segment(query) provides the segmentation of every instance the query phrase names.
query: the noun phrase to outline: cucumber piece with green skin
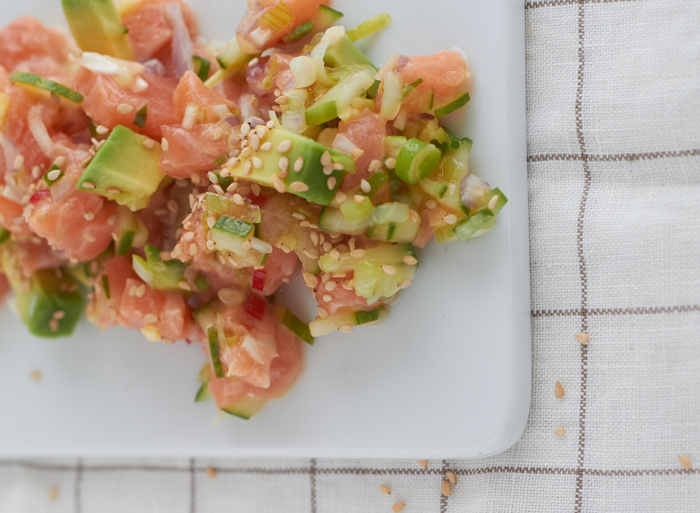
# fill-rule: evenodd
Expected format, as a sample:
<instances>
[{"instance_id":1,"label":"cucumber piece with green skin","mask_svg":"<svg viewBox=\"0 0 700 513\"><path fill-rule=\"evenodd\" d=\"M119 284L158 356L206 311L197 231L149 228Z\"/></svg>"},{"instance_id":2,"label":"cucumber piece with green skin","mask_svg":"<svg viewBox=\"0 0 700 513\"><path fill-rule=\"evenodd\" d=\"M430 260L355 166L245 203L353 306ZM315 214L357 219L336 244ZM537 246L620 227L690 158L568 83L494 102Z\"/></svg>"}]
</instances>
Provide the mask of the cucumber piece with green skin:
<instances>
[{"instance_id":1,"label":"cucumber piece with green skin","mask_svg":"<svg viewBox=\"0 0 700 513\"><path fill-rule=\"evenodd\" d=\"M241 220L222 215L211 229L211 238L214 242L217 250L235 253L241 256L245 256L248 252L242 248L243 243L253 238L254 234L254 226Z\"/></svg>"},{"instance_id":2,"label":"cucumber piece with green skin","mask_svg":"<svg viewBox=\"0 0 700 513\"><path fill-rule=\"evenodd\" d=\"M117 256L124 256L128 255L132 248L143 248L148 238L148 231L144 223L129 210L125 208L120 208L117 214L117 219L114 233L115 245L115 252Z\"/></svg>"},{"instance_id":3,"label":"cucumber piece with green skin","mask_svg":"<svg viewBox=\"0 0 700 513\"><path fill-rule=\"evenodd\" d=\"M374 209L374 207L369 197L360 195L359 197L363 200L359 202L352 200L344 202L341 206L340 210L345 220L351 223L354 222L360 221L371 215Z\"/></svg>"},{"instance_id":4,"label":"cucumber piece with green skin","mask_svg":"<svg viewBox=\"0 0 700 513\"><path fill-rule=\"evenodd\" d=\"M495 217L502 209L508 201L506 197L498 188L493 188L487 195L484 202L488 206L477 211L464 220L459 223L453 228L453 232L456 237L463 241L467 241L482 236L495 225Z\"/></svg>"},{"instance_id":5,"label":"cucumber piece with green skin","mask_svg":"<svg viewBox=\"0 0 700 513\"><path fill-rule=\"evenodd\" d=\"M356 193L360 194L365 195L371 198L379 189L390 177L383 171L380 170L376 172L367 180L370 186L370 192L365 192L360 190Z\"/></svg>"},{"instance_id":6,"label":"cucumber piece with green skin","mask_svg":"<svg viewBox=\"0 0 700 513\"><path fill-rule=\"evenodd\" d=\"M85 51L94 52L126 60L135 60L135 54L128 36L128 30L123 24L118 10L112 0L62 0L64 13L72 34L79 47Z\"/></svg>"},{"instance_id":7,"label":"cucumber piece with green skin","mask_svg":"<svg viewBox=\"0 0 700 513\"><path fill-rule=\"evenodd\" d=\"M460 217L469 213L462 203L460 187L462 180L469 172L468 161L473 142L469 139L465 138L458 141L458 143L446 151L434 172L428 177L420 181L418 185L421 190L436 200L441 207Z\"/></svg>"},{"instance_id":8,"label":"cucumber piece with green skin","mask_svg":"<svg viewBox=\"0 0 700 513\"><path fill-rule=\"evenodd\" d=\"M9 81L23 86L27 86L52 93L64 98L74 103L81 103L84 99L83 95L73 90L62 84L56 82L28 72L14 72L9 76Z\"/></svg>"},{"instance_id":9,"label":"cucumber piece with green skin","mask_svg":"<svg viewBox=\"0 0 700 513\"><path fill-rule=\"evenodd\" d=\"M240 205L234 202L232 198L228 196L224 196L214 193L206 192L204 202L204 209L211 214L217 216L225 215L229 217L239 219L245 223L256 224L261 222L261 214L258 206L247 203Z\"/></svg>"},{"instance_id":10,"label":"cucumber piece with green skin","mask_svg":"<svg viewBox=\"0 0 700 513\"><path fill-rule=\"evenodd\" d=\"M285 161L289 173L282 181L286 192L303 198L310 202L322 205L330 205L346 173L355 173L355 165L353 159L347 155L322 145L311 139L280 128L272 128L261 143L271 142L272 150L252 152L249 156L240 158L240 162L235 167L229 168L232 177L255 182L266 187L274 188L273 175L280 175L280 160ZM331 163L335 166L328 174L324 173L324 167L321 161L325 152L329 154ZM259 158L263 166L258 168L253 165L253 158ZM291 143L291 148L283 152L277 151L281 143L283 148ZM301 169L296 172L295 166Z\"/></svg>"},{"instance_id":11,"label":"cucumber piece with green skin","mask_svg":"<svg viewBox=\"0 0 700 513\"><path fill-rule=\"evenodd\" d=\"M426 143L416 138L412 138L405 143L399 152L396 162L395 173L403 182L414 185L431 174L439 164L442 154L439 149L432 144Z\"/></svg>"},{"instance_id":12,"label":"cucumber piece with green skin","mask_svg":"<svg viewBox=\"0 0 700 513\"><path fill-rule=\"evenodd\" d=\"M338 42L328 47L324 56L324 62L328 67L335 68L347 66L370 66L376 74L378 68L353 42L346 34ZM367 89L374 83L374 73L371 82Z\"/></svg>"},{"instance_id":13,"label":"cucumber piece with green skin","mask_svg":"<svg viewBox=\"0 0 700 513\"><path fill-rule=\"evenodd\" d=\"M247 53L241 49L237 38L235 35L228 43L223 51L215 57L221 68L205 81L205 85L210 88L227 78L246 69L247 64L257 55Z\"/></svg>"},{"instance_id":14,"label":"cucumber piece with green skin","mask_svg":"<svg viewBox=\"0 0 700 513\"><path fill-rule=\"evenodd\" d=\"M389 121L394 120L400 111L403 99L403 83L400 74L397 72L389 70L385 74L383 82L384 85L382 103L379 115L383 120Z\"/></svg>"},{"instance_id":15,"label":"cucumber piece with green skin","mask_svg":"<svg viewBox=\"0 0 700 513\"><path fill-rule=\"evenodd\" d=\"M436 118L441 118L453 112L466 105L470 100L470 96L468 92L464 94L452 102L442 107L438 108L434 111Z\"/></svg>"},{"instance_id":16,"label":"cucumber piece with green skin","mask_svg":"<svg viewBox=\"0 0 700 513\"><path fill-rule=\"evenodd\" d=\"M322 230L329 233L340 233L350 235L360 235L364 233L370 225L370 216L354 221L348 221L342 213L340 209L329 207L324 207L319 216L318 226Z\"/></svg>"},{"instance_id":17,"label":"cucumber piece with green skin","mask_svg":"<svg viewBox=\"0 0 700 513\"><path fill-rule=\"evenodd\" d=\"M144 128L146 124L148 112L148 104L146 104L138 110L134 118L133 123L136 126L140 128Z\"/></svg>"},{"instance_id":18,"label":"cucumber piece with green skin","mask_svg":"<svg viewBox=\"0 0 700 513\"><path fill-rule=\"evenodd\" d=\"M184 273L189 264L184 263L177 259L172 259L164 262L160 257L160 249L148 243L145 247L146 260L137 255L132 255L132 261L133 269L142 280L154 290L183 292L179 285L181 282L185 281Z\"/></svg>"},{"instance_id":19,"label":"cucumber piece with green skin","mask_svg":"<svg viewBox=\"0 0 700 513\"><path fill-rule=\"evenodd\" d=\"M212 366L216 377L221 378L226 377L220 357L220 350L221 352L218 330L215 326L210 326L207 331L209 354Z\"/></svg>"},{"instance_id":20,"label":"cucumber piece with green skin","mask_svg":"<svg viewBox=\"0 0 700 513\"><path fill-rule=\"evenodd\" d=\"M198 78L204 82L208 79L211 67L211 63L209 60L199 56L194 56L193 59L194 68Z\"/></svg>"},{"instance_id":21,"label":"cucumber piece with green skin","mask_svg":"<svg viewBox=\"0 0 700 513\"><path fill-rule=\"evenodd\" d=\"M312 126L323 124L344 115L345 111L350 108L353 99L362 96L374 83L376 71L374 68L367 66L362 66L349 73L329 90L307 110L305 115L307 125Z\"/></svg>"},{"instance_id":22,"label":"cucumber piece with green skin","mask_svg":"<svg viewBox=\"0 0 700 513\"><path fill-rule=\"evenodd\" d=\"M408 139L402 136L387 136L384 140L384 152L387 158L397 158L402 148L406 143Z\"/></svg>"},{"instance_id":23,"label":"cucumber piece with green skin","mask_svg":"<svg viewBox=\"0 0 700 513\"><path fill-rule=\"evenodd\" d=\"M258 413L265 405L270 400L266 398L256 397L248 394L233 404L222 408L221 410L231 415L247 420Z\"/></svg>"},{"instance_id":24,"label":"cucumber piece with green skin","mask_svg":"<svg viewBox=\"0 0 700 513\"><path fill-rule=\"evenodd\" d=\"M195 402L202 402L213 398L209 390L208 386L211 379L210 365L208 364L203 365L197 378L197 380L201 385L196 394L195 398Z\"/></svg>"},{"instance_id":25,"label":"cucumber piece with green skin","mask_svg":"<svg viewBox=\"0 0 700 513\"><path fill-rule=\"evenodd\" d=\"M365 234L369 238L375 240L404 243L411 243L416 236L420 227L420 217L415 220L411 219L411 210L409 206L401 203L387 203L375 207L371 217L370 226Z\"/></svg>"},{"instance_id":26,"label":"cucumber piece with green skin","mask_svg":"<svg viewBox=\"0 0 700 513\"><path fill-rule=\"evenodd\" d=\"M161 151L160 144L152 141L154 145L153 149L148 149L142 144L149 139L119 124L111 133L103 145L83 172L77 184L78 189L98 194L127 207L133 211L139 210L148 206L152 195L158 190L159 186L166 176L159 167Z\"/></svg>"},{"instance_id":27,"label":"cucumber piece with green skin","mask_svg":"<svg viewBox=\"0 0 700 513\"><path fill-rule=\"evenodd\" d=\"M324 319L318 318L310 323L309 327L311 334L317 337L327 335L346 325L356 326L379 322L387 316L388 312L388 308L382 305L372 310L352 312L341 312Z\"/></svg>"},{"instance_id":28,"label":"cucumber piece with green skin","mask_svg":"<svg viewBox=\"0 0 700 513\"><path fill-rule=\"evenodd\" d=\"M343 14L336 10L324 5L319 5L318 9L314 16L296 27L288 34L282 38L282 42L289 43L297 41L313 31L323 30L330 26L343 17Z\"/></svg>"},{"instance_id":29,"label":"cucumber piece with green skin","mask_svg":"<svg viewBox=\"0 0 700 513\"><path fill-rule=\"evenodd\" d=\"M369 304L372 304L379 300L386 300L405 288L402 284L408 283L415 277L416 266L410 266L403 263L388 264L393 268L393 275L386 272L386 264L374 261L361 261L354 270L354 276L352 282L352 286L358 294L366 299Z\"/></svg>"},{"instance_id":30,"label":"cucumber piece with green skin","mask_svg":"<svg viewBox=\"0 0 700 513\"><path fill-rule=\"evenodd\" d=\"M283 37L282 40L285 43L291 43L297 41L306 35L314 29L314 25L312 21L308 20L293 29L290 33Z\"/></svg>"},{"instance_id":31,"label":"cucumber piece with green skin","mask_svg":"<svg viewBox=\"0 0 700 513\"><path fill-rule=\"evenodd\" d=\"M282 306L274 306L274 312L276 317L279 322L286 327L293 333L309 345L313 345L314 339L309 330L309 326L300 319L289 310Z\"/></svg>"},{"instance_id":32,"label":"cucumber piece with green skin","mask_svg":"<svg viewBox=\"0 0 700 513\"><path fill-rule=\"evenodd\" d=\"M364 249L364 255L360 258L352 257L350 253L341 253L340 258L336 260L329 254L325 254L320 257L319 262L322 271L330 273L353 271L357 264L362 261L369 261L384 264L394 265L403 263L404 256L411 256L415 258L415 252L410 244L379 243L375 246Z\"/></svg>"}]
</instances>

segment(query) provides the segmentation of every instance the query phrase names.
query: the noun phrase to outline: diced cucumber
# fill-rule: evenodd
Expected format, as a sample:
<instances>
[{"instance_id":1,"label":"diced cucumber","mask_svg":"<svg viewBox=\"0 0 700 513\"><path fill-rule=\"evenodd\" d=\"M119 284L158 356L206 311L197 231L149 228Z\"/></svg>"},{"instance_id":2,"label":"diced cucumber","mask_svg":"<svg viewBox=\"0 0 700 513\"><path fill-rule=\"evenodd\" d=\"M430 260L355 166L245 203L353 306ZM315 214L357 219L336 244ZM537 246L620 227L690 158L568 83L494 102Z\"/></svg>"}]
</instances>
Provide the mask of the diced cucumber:
<instances>
[{"instance_id":1,"label":"diced cucumber","mask_svg":"<svg viewBox=\"0 0 700 513\"><path fill-rule=\"evenodd\" d=\"M309 345L313 345L314 339L309 330L309 326L286 308L282 306L276 306L274 309L275 315L279 322L289 329L293 333Z\"/></svg>"},{"instance_id":2,"label":"diced cucumber","mask_svg":"<svg viewBox=\"0 0 700 513\"><path fill-rule=\"evenodd\" d=\"M362 198L361 203L353 200L347 201L341 205L340 210L346 221L351 222L356 222L361 220L372 214L374 207L369 197L360 195L357 199Z\"/></svg>"},{"instance_id":3,"label":"diced cucumber","mask_svg":"<svg viewBox=\"0 0 700 513\"><path fill-rule=\"evenodd\" d=\"M128 35L128 29L123 25L120 14L113 0L62 0L64 13L72 34L78 46L85 51L94 52L126 60L135 60L134 50Z\"/></svg>"},{"instance_id":4,"label":"diced cucumber","mask_svg":"<svg viewBox=\"0 0 700 513\"><path fill-rule=\"evenodd\" d=\"M233 404L223 408L221 410L234 416L247 420L259 412L265 405L269 399L260 397L256 397L248 394Z\"/></svg>"},{"instance_id":5,"label":"diced cucumber","mask_svg":"<svg viewBox=\"0 0 700 513\"><path fill-rule=\"evenodd\" d=\"M353 72L347 74L347 75L330 89L318 100L310 107L305 111L306 123L311 126L323 124L336 118L343 114L343 112L351 106L353 99L362 96L373 84L376 71L372 68L368 66L357 67Z\"/></svg>"},{"instance_id":6,"label":"diced cucumber","mask_svg":"<svg viewBox=\"0 0 700 513\"><path fill-rule=\"evenodd\" d=\"M367 311L347 312L341 312L324 319L318 318L310 323L309 327L312 334L316 337L327 335L345 325L356 326L379 322L387 316L388 310L386 306L382 305L372 310Z\"/></svg>"},{"instance_id":7,"label":"diced cucumber","mask_svg":"<svg viewBox=\"0 0 700 513\"><path fill-rule=\"evenodd\" d=\"M374 261L361 261L354 270L354 276L352 281L354 289L371 304L379 300L390 298L404 288L400 285L408 280L412 280L415 274L416 266L410 266L403 263L388 264L393 268L393 274L386 273L386 264Z\"/></svg>"},{"instance_id":8,"label":"diced cucumber","mask_svg":"<svg viewBox=\"0 0 700 513\"><path fill-rule=\"evenodd\" d=\"M367 195L368 197L372 197L379 189L389 178L387 174L380 170L375 173L367 180L370 185L370 192L365 192L360 190L358 193L359 194Z\"/></svg>"},{"instance_id":9,"label":"diced cucumber","mask_svg":"<svg viewBox=\"0 0 700 513\"><path fill-rule=\"evenodd\" d=\"M83 100L83 95L71 89L64 85L28 72L14 72L9 76L9 81L25 86L27 86L55 94L68 100L75 103L81 103Z\"/></svg>"},{"instance_id":10,"label":"diced cucumber","mask_svg":"<svg viewBox=\"0 0 700 513\"><path fill-rule=\"evenodd\" d=\"M50 187L64 176L64 174L58 166L54 165L44 174L43 179L48 186ZM48 177L55 171L59 171L58 176L52 179Z\"/></svg>"},{"instance_id":11,"label":"diced cucumber","mask_svg":"<svg viewBox=\"0 0 700 513\"><path fill-rule=\"evenodd\" d=\"M148 243L145 247L146 260L137 255L132 255L133 268L137 275L154 290L171 291L183 292L179 285L184 279L184 273L188 265L177 259L172 259L164 262L160 257L160 249Z\"/></svg>"},{"instance_id":12,"label":"diced cucumber","mask_svg":"<svg viewBox=\"0 0 700 513\"><path fill-rule=\"evenodd\" d=\"M433 180L429 177L420 181L418 185L423 191L434 198L440 205L443 208L458 216L464 214L464 207L461 201L460 186L459 182L450 181L446 183L441 181Z\"/></svg>"},{"instance_id":13,"label":"diced cucumber","mask_svg":"<svg viewBox=\"0 0 700 513\"><path fill-rule=\"evenodd\" d=\"M366 57L363 53L352 41L346 34L337 42L327 48L324 57L324 62L328 67L335 68L346 66L369 66L376 72L378 68L374 64L370 59ZM374 81L374 74L372 74L373 79L372 84Z\"/></svg>"},{"instance_id":14,"label":"diced cucumber","mask_svg":"<svg viewBox=\"0 0 700 513\"><path fill-rule=\"evenodd\" d=\"M211 63L209 60L199 56L194 56L193 59L194 68L198 78L204 82L208 79L211 67Z\"/></svg>"},{"instance_id":15,"label":"diced cucumber","mask_svg":"<svg viewBox=\"0 0 700 513\"><path fill-rule=\"evenodd\" d=\"M405 143L398 154L395 171L397 176L406 183L413 185L431 174L435 169L439 163L442 155L439 149L433 145L422 141L416 138L412 138Z\"/></svg>"},{"instance_id":16,"label":"diced cucumber","mask_svg":"<svg viewBox=\"0 0 700 513\"><path fill-rule=\"evenodd\" d=\"M354 42L366 37L384 28L390 23L391 19L390 14L383 13L374 16L363 22L357 26L347 31L346 34L349 39Z\"/></svg>"},{"instance_id":17,"label":"diced cucumber","mask_svg":"<svg viewBox=\"0 0 700 513\"><path fill-rule=\"evenodd\" d=\"M435 109L435 115L438 119L443 117L457 110L465 105L469 102L470 98L469 92L465 94L448 104L442 107Z\"/></svg>"},{"instance_id":18,"label":"diced cucumber","mask_svg":"<svg viewBox=\"0 0 700 513\"><path fill-rule=\"evenodd\" d=\"M314 29L314 25L312 21L308 20L293 29L291 32L282 38L282 41L286 43L291 43L297 41L306 35Z\"/></svg>"},{"instance_id":19,"label":"diced cucumber","mask_svg":"<svg viewBox=\"0 0 700 513\"><path fill-rule=\"evenodd\" d=\"M371 224L365 235L370 239L404 243L411 243L417 234L420 227L420 217L415 221L411 219L410 212L411 209L407 205L400 203L387 203L375 207L371 217Z\"/></svg>"},{"instance_id":20,"label":"diced cucumber","mask_svg":"<svg viewBox=\"0 0 700 513\"><path fill-rule=\"evenodd\" d=\"M128 209L120 207L117 214L117 219L114 233L115 245L115 251L118 256L124 256L128 255L132 248L140 248L144 246L148 238L148 230L141 220Z\"/></svg>"},{"instance_id":21,"label":"diced cucumber","mask_svg":"<svg viewBox=\"0 0 700 513\"><path fill-rule=\"evenodd\" d=\"M386 71L383 83L384 86L383 91L382 103L379 115L382 119L387 121L394 120L398 114L400 110L403 98L403 83L399 73L392 71Z\"/></svg>"},{"instance_id":22,"label":"diced cucumber","mask_svg":"<svg viewBox=\"0 0 700 513\"><path fill-rule=\"evenodd\" d=\"M217 55L216 59L222 69L219 70L206 80L205 85L210 88L227 78L245 69L246 65L256 56L245 52L240 48L237 38L234 36L229 42L223 52Z\"/></svg>"},{"instance_id":23,"label":"diced cucumber","mask_svg":"<svg viewBox=\"0 0 700 513\"><path fill-rule=\"evenodd\" d=\"M204 209L208 212L216 216L225 215L232 218L239 219L245 223L254 224L260 223L261 219L260 207L247 203L240 205L234 202L232 198L228 196L224 196L214 193L206 192L204 202Z\"/></svg>"},{"instance_id":24,"label":"diced cucumber","mask_svg":"<svg viewBox=\"0 0 700 513\"><path fill-rule=\"evenodd\" d=\"M243 243L253 238L254 234L254 226L241 220L222 215L211 230L211 238L214 243L218 251L228 251L244 257L248 252L242 248Z\"/></svg>"},{"instance_id":25,"label":"diced cucumber","mask_svg":"<svg viewBox=\"0 0 700 513\"><path fill-rule=\"evenodd\" d=\"M328 6L324 5L319 5L318 10L314 16L311 20L313 22L316 29L324 29L332 25L339 20L344 16L344 14Z\"/></svg>"},{"instance_id":26,"label":"diced cucumber","mask_svg":"<svg viewBox=\"0 0 700 513\"><path fill-rule=\"evenodd\" d=\"M329 233L339 233L351 235L362 235L370 225L370 217L368 216L356 221L348 221L342 213L340 209L336 209L331 207L324 207L319 216L319 220L318 225L320 229Z\"/></svg>"},{"instance_id":27,"label":"diced cucumber","mask_svg":"<svg viewBox=\"0 0 700 513\"><path fill-rule=\"evenodd\" d=\"M392 265L402 263L405 255L416 257L411 244L400 244L380 243L369 248L365 248L364 255L360 258L354 258L348 253L342 253L337 261L329 254L325 254L320 257L319 263L323 271L331 273L352 271L360 261L368 261Z\"/></svg>"},{"instance_id":28,"label":"diced cucumber","mask_svg":"<svg viewBox=\"0 0 700 513\"><path fill-rule=\"evenodd\" d=\"M463 241L467 241L478 237L486 233L495 223L495 215L490 209L485 209L477 212L455 226L453 230L456 236Z\"/></svg>"},{"instance_id":29,"label":"diced cucumber","mask_svg":"<svg viewBox=\"0 0 700 513\"><path fill-rule=\"evenodd\" d=\"M402 148L407 142L407 138L402 136L387 136L384 140L384 152L387 158L394 157L392 158L397 158Z\"/></svg>"},{"instance_id":30,"label":"diced cucumber","mask_svg":"<svg viewBox=\"0 0 700 513\"><path fill-rule=\"evenodd\" d=\"M212 326L207 330L208 340L209 354L212 366L216 377L221 378L226 377L220 357L220 346L218 330L216 327Z\"/></svg>"}]
</instances>

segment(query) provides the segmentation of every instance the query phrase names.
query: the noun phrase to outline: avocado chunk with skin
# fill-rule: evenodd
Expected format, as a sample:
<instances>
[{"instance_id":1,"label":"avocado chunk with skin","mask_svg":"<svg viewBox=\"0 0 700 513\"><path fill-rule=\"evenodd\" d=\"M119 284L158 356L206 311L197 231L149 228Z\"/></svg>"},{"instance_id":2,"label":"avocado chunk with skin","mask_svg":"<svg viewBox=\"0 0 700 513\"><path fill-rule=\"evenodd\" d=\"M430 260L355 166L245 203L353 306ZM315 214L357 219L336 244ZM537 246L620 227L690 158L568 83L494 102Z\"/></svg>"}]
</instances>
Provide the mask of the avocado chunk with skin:
<instances>
[{"instance_id":1,"label":"avocado chunk with skin","mask_svg":"<svg viewBox=\"0 0 700 513\"><path fill-rule=\"evenodd\" d=\"M330 204L346 173L356 173L354 160L349 156L320 144L308 138L280 128L272 128L261 142L260 151L253 151L245 157L239 157L240 162L230 169L231 176L255 182L261 185L299 196L310 202L322 205ZM271 147L267 152L263 150L264 145L269 142Z\"/></svg>"},{"instance_id":2,"label":"avocado chunk with skin","mask_svg":"<svg viewBox=\"0 0 700 513\"><path fill-rule=\"evenodd\" d=\"M112 0L62 0L63 9L72 34L81 50L99 53L126 60L135 60L134 50L128 36L128 30L123 24L118 10Z\"/></svg>"},{"instance_id":3,"label":"avocado chunk with skin","mask_svg":"<svg viewBox=\"0 0 700 513\"><path fill-rule=\"evenodd\" d=\"M133 211L139 210L147 206L152 195L166 176L159 167L161 151L160 145L144 136L138 134L120 125L115 128L82 174L77 185L78 189L96 193L127 207ZM143 145L147 141L150 149Z\"/></svg>"}]
</instances>

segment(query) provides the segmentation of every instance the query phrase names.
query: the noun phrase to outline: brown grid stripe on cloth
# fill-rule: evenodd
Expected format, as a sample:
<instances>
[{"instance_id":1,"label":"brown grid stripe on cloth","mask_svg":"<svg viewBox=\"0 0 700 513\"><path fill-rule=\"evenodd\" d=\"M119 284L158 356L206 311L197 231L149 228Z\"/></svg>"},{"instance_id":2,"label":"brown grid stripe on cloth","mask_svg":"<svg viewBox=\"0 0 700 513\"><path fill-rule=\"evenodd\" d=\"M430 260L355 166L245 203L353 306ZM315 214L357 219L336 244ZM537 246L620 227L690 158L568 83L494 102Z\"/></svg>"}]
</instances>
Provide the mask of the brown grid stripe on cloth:
<instances>
[{"instance_id":1,"label":"brown grid stripe on cloth","mask_svg":"<svg viewBox=\"0 0 700 513\"><path fill-rule=\"evenodd\" d=\"M553 0L527 3L529 169L531 200L533 359L533 407L524 438L505 454L477 461L433 460L425 470L412 461L292 460L258 461L243 460L111 461L0 462L0 511L84 513L122 511L160 511L194 513L223 510L321 513L389 510L394 501L406 502L406 512L569 511L700 512L700 351L696 340L700 319L700 252L692 241L699 240L700 192L700 39L700 4L695 0ZM440 495L444 471L452 469L459 478L450 497ZM580 330L591 334L590 344L580 346L572 336ZM563 399L553 397L554 382L561 380L567 393ZM50 486L59 485L58 500L48 501L46 491ZM677 455L691 457L693 468L681 468ZM620 55L633 62L634 74L628 74ZM616 62L601 80L605 59ZM390 485L392 496L381 495L379 484ZM680 217L654 218L674 209ZM552 434L559 425L567 427L563 437ZM644 185L651 191L651 200L638 189ZM208 477L208 466L217 469L216 478ZM653 59L654 67L645 69L645 59Z\"/></svg>"}]
</instances>

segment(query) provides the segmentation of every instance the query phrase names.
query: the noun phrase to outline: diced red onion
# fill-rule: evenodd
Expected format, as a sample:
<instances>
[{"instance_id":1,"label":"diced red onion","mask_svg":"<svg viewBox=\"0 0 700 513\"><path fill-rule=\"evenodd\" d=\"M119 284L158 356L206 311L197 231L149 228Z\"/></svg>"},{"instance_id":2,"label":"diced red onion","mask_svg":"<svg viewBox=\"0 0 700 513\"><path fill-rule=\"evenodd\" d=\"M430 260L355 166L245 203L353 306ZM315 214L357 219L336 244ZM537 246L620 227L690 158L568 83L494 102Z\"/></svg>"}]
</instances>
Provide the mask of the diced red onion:
<instances>
[{"instance_id":1,"label":"diced red onion","mask_svg":"<svg viewBox=\"0 0 700 513\"><path fill-rule=\"evenodd\" d=\"M469 208L477 208L484 196L491 188L489 184L480 178L472 174L469 174L464 177L461 183L461 200L463 205Z\"/></svg>"},{"instance_id":2,"label":"diced red onion","mask_svg":"<svg viewBox=\"0 0 700 513\"><path fill-rule=\"evenodd\" d=\"M27 117L30 131L41 149L47 157L51 158L54 148L54 144L41 117L38 106L34 106L28 112Z\"/></svg>"},{"instance_id":3,"label":"diced red onion","mask_svg":"<svg viewBox=\"0 0 700 513\"><path fill-rule=\"evenodd\" d=\"M143 62L144 68L145 66L146 71L154 75L163 76L167 75L167 70L163 64L157 59L153 58Z\"/></svg>"},{"instance_id":4,"label":"diced red onion","mask_svg":"<svg viewBox=\"0 0 700 513\"><path fill-rule=\"evenodd\" d=\"M241 123L240 119L236 116L230 116L226 118L225 117L224 121L231 126L237 126L241 124Z\"/></svg>"},{"instance_id":5,"label":"diced red onion","mask_svg":"<svg viewBox=\"0 0 700 513\"><path fill-rule=\"evenodd\" d=\"M194 48L190 35L184 20L181 7L179 2L173 2L165 5L164 10L165 17L173 29L172 48L172 57L177 73L178 78L183 76L185 72L194 68L193 60Z\"/></svg>"},{"instance_id":6,"label":"diced red onion","mask_svg":"<svg viewBox=\"0 0 700 513\"><path fill-rule=\"evenodd\" d=\"M394 70L399 71L401 71L406 65L409 61L409 57L402 55L401 54L398 58L394 67Z\"/></svg>"}]
</instances>

